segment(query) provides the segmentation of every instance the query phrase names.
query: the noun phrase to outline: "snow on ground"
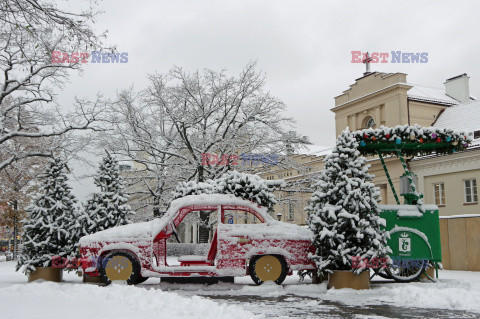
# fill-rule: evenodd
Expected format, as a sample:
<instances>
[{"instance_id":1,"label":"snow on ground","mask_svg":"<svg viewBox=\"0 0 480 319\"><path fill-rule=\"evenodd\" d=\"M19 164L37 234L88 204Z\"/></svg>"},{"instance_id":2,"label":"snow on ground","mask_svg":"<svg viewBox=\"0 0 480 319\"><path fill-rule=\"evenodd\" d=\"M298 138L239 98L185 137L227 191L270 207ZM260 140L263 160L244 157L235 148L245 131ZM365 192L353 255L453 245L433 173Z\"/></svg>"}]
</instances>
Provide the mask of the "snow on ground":
<instances>
[{"instance_id":1,"label":"snow on ground","mask_svg":"<svg viewBox=\"0 0 480 319\"><path fill-rule=\"evenodd\" d=\"M373 305L387 304L399 307L411 307L470 311L480 313L480 272L454 271L440 271L440 282L419 282L404 284L395 283L375 277L370 290L336 289L327 290L326 282L316 286L308 282L299 282L298 276L291 276L280 286L274 284L268 285L255 286L249 277L237 278L235 284L221 284L213 286L185 285L180 287L176 284L159 284L159 288L163 290L175 290L194 291L199 295L234 295L241 296L258 295L268 297L275 297L285 295L292 295L317 298L323 300L338 301L346 304L362 306L366 304Z\"/></svg>"},{"instance_id":2,"label":"snow on ground","mask_svg":"<svg viewBox=\"0 0 480 319\"><path fill-rule=\"evenodd\" d=\"M370 290L357 291L348 289L334 290L326 290L326 284L315 285L309 284L309 280L300 283L297 276L289 276L281 287L270 282L260 286L255 286L249 277L236 278L235 283L221 283L214 285L160 283L159 279L151 278L144 284L133 287L115 284L107 287L81 283L81 279L73 273L64 273L64 282L59 284L46 282L27 283L26 278L22 273L14 272L14 262L0 262L0 313L2 317L11 318L82 318L86 316L112 318L147 318L160 316L167 318L244 318L263 317L276 317L289 311L294 307L298 309L316 309L330 306L324 301L339 302L346 305L364 307L368 305L391 305L406 310L412 307L432 309L463 310L480 314L480 272L452 271L440 271L440 281L436 283L424 282L401 284L384 281L374 281ZM263 309L259 300L278 297L280 301L274 310Z\"/></svg>"},{"instance_id":3,"label":"snow on ground","mask_svg":"<svg viewBox=\"0 0 480 319\"><path fill-rule=\"evenodd\" d=\"M0 297L1 303L0 312L1 318L47 318L51 319L60 318L155 318L159 317L172 319L183 318L259 318L252 313L238 306L223 304L201 297L196 296L186 297L173 292L166 292L146 286L130 286L115 284L105 287L92 284L82 284L80 278L73 273L64 273L64 283L40 282L27 283L24 274L13 272L14 262L1 262L0 267Z\"/></svg>"}]
</instances>

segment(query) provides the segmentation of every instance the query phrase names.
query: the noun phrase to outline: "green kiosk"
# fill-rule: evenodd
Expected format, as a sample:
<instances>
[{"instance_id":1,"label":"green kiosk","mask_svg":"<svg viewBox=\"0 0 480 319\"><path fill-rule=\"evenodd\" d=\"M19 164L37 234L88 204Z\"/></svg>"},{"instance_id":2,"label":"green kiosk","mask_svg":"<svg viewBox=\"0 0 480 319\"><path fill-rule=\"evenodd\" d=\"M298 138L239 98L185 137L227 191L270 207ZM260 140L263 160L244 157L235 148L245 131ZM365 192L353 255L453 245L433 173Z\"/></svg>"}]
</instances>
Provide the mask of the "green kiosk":
<instances>
[{"instance_id":1,"label":"green kiosk","mask_svg":"<svg viewBox=\"0 0 480 319\"><path fill-rule=\"evenodd\" d=\"M417 125L413 126L406 125L392 128L384 127L377 129L366 129L352 133L359 143L358 149L362 155L379 156L397 205L379 205L381 210L380 217L386 220L386 229L391 234L388 242L391 252L392 265L385 269L377 269L376 274L389 279L393 279L399 282L407 282L417 280L424 272L426 268L431 266L435 267L438 276L438 262L442 261L441 250L439 216L438 206L434 205L425 205L422 200L423 196L417 191L417 176L410 171L404 157L422 156L448 154L465 150L471 140L470 136L460 132L432 127L424 128ZM384 156L396 156L400 160L405 172L400 178L400 195L404 197L404 204L401 204L384 160Z\"/></svg>"}]
</instances>

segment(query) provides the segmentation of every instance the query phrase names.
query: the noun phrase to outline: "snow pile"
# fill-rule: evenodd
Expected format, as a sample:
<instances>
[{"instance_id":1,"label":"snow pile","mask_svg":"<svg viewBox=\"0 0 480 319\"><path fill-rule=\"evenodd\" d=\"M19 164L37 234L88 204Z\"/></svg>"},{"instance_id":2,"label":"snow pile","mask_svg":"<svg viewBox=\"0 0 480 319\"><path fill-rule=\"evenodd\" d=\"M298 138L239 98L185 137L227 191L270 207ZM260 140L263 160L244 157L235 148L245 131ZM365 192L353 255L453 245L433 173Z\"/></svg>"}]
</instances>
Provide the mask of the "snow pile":
<instances>
[{"instance_id":1,"label":"snow pile","mask_svg":"<svg viewBox=\"0 0 480 319\"><path fill-rule=\"evenodd\" d=\"M112 242L116 241L131 240L133 241L138 240L153 240L152 229L155 227L154 224L157 224L162 220L156 219L149 222L143 222L110 228L90 235L85 236L80 239L80 245L83 245L89 242L104 241Z\"/></svg>"},{"instance_id":2,"label":"snow pile","mask_svg":"<svg viewBox=\"0 0 480 319\"><path fill-rule=\"evenodd\" d=\"M6 260L6 256L0 256L0 262L5 262Z\"/></svg>"},{"instance_id":3,"label":"snow pile","mask_svg":"<svg viewBox=\"0 0 480 319\"><path fill-rule=\"evenodd\" d=\"M412 210L402 209L397 211L397 216L400 217L423 217L423 213L418 210Z\"/></svg>"},{"instance_id":4,"label":"snow pile","mask_svg":"<svg viewBox=\"0 0 480 319\"><path fill-rule=\"evenodd\" d=\"M371 299L373 299L398 306L428 308L437 308L463 310L476 312L480 313L480 282L477 280L472 281L464 279L458 280L443 280L437 283L411 283L407 285L391 285L374 290L376 296Z\"/></svg>"},{"instance_id":5,"label":"snow pile","mask_svg":"<svg viewBox=\"0 0 480 319\"><path fill-rule=\"evenodd\" d=\"M14 285L0 290L0 300L9 300L2 305L2 316L9 318L47 318L51 319L60 318L166 318L174 319L187 318L230 318L234 319L259 318L252 313L237 306L222 304L197 296L187 298L174 293L153 289L114 284L108 287L100 287L95 285L75 284L61 284L45 282L25 285ZM28 307L23 306L28 299Z\"/></svg>"},{"instance_id":6,"label":"snow pile","mask_svg":"<svg viewBox=\"0 0 480 319\"><path fill-rule=\"evenodd\" d=\"M229 224L219 225L220 228L225 228L226 232L220 232L219 238L224 239L231 239L230 236L235 237L246 236L251 239L273 239L280 240L278 239L301 240L313 240L313 233L308 228L299 226L294 224L285 223L273 220L269 220L267 223L257 224ZM222 235L228 236L230 238L223 237Z\"/></svg>"},{"instance_id":7,"label":"snow pile","mask_svg":"<svg viewBox=\"0 0 480 319\"><path fill-rule=\"evenodd\" d=\"M399 205L393 204L385 205L383 204L378 206L381 211L401 211L399 210L405 211L420 212L418 206L414 205ZM423 207L425 211L430 211L430 213L434 213L434 211L438 210L438 206L431 204L424 204Z\"/></svg>"}]
</instances>

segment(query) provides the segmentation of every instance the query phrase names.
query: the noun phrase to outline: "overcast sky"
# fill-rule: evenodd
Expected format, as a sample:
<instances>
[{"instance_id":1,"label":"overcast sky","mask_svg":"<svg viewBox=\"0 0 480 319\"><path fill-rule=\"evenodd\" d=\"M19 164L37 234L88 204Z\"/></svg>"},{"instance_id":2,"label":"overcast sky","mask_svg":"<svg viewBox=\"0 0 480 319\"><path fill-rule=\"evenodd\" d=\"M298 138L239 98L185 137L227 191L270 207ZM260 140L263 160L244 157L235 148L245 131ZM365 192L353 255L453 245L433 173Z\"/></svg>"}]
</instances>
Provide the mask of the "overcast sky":
<instances>
[{"instance_id":1,"label":"overcast sky","mask_svg":"<svg viewBox=\"0 0 480 319\"><path fill-rule=\"evenodd\" d=\"M110 98L118 90L133 85L140 90L147 84L146 75L154 72L165 73L175 64L189 71L206 68L218 70L225 68L232 74L236 74L251 60L257 60L259 69L266 73L267 86L271 93L286 103L288 114L296 120L299 134L309 136L313 143L323 145L334 145L335 125L333 113L329 110L334 106L334 98L348 88L365 70L364 64L351 64L351 51L389 52L394 51L428 53L428 64L372 64L372 71L408 73L408 82L440 87L447 78L464 73L470 76L470 93L480 97L479 26L480 1L278 1L247 0L239 1L216 1L102 0L97 5L104 13L98 17L95 27L98 31L109 30L109 42L117 45L117 52L128 52L128 64L87 64L82 76L75 75L60 95L60 100L67 108L75 96L92 97L99 92ZM86 191L85 187L76 193L83 197ZM76 4L71 4L72 10L77 9Z\"/></svg>"}]
</instances>

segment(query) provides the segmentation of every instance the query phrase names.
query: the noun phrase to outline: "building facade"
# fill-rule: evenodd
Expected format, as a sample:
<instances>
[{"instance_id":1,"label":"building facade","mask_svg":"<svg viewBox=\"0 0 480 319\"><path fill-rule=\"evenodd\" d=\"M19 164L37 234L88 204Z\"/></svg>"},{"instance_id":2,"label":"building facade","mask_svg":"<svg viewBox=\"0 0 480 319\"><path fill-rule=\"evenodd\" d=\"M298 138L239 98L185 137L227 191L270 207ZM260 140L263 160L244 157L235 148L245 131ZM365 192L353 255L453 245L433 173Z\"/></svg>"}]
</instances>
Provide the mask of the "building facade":
<instances>
[{"instance_id":1,"label":"building facade","mask_svg":"<svg viewBox=\"0 0 480 319\"><path fill-rule=\"evenodd\" d=\"M468 84L468 76L465 74L445 80L444 88L435 88L407 82L407 75L402 73L389 73L371 72L360 78L339 96L335 97L335 107L330 110L335 113L336 134L340 134L348 126L351 131L368 128L377 128L381 126L394 127L398 125L412 125L416 124L426 127L431 126L438 122L441 127L463 130L466 128L450 127L448 121L442 120L447 114L455 119L458 112L451 112L462 105L476 102L470 96ZM440 162L455 162L455 157L476 157L477 152L473 152L435 157L427 157L420 159L408 159L409 169L417 173L420 191L425 194L425 203L435 203L435 186L438 199L446 191L438 181L444 178L436 174L454 174L447 177L455 179L463 178L459 175L469 175L466 165L462 166L455 170L441 169L436 165ZM374 182L381 190L381 204L394 204L395 200L382 166L378 158L369 158L370 172L375 175ZM399 178L405 171L396 157L389 157L385 161L395 187L399 189ZM462 210L454 209L440 209L440 215L462 214L473 210L457 200L456 208L460 206L466 208ZM424 170L429 168L430 174ZM449 188L457 187L452 184Z\"/></svg>"},{"instance_id":2,"label":"building facade","mask_svg":"<svg viewBox=\"0 0 480 319\"><path fill-rule=\"evenodd\" d=\"M335 114L336 134L340 134L347 127L352 131L383 126L392 127L405 124L412 125L417 124L427 127L434 125L440 127L477 133L480 138L480 103L470 96L468 76L464 74L446 80L442 89L407 82L407 74L373 72L365 74L340 95L335 98L335 106L330 110ZM449 155L407 159L409 169L418 175L418 188L424 195L424 203L438 204L440 216L446 216L478 213L477 179L480 179L480 141L476 140L466 152ZM329 152L328 148L309 146L307 150L288 156L291 165L274 166L265 171L259 173L265 180L284 179L287 186L274 192L279 202L275 208L275 216L284 221L304 225L306 217L305 208L314 190L314 183L323 167L323 159ZM380 188L381 204L395 204L395 199L380 161L377 157L370 157L367 162L371 165L370 173L374 175L374 183ZM405 172L397 157L386 157L385 162L395 187L398 191L400 184L400 176Z\"/></svg>"}]
</instances>

